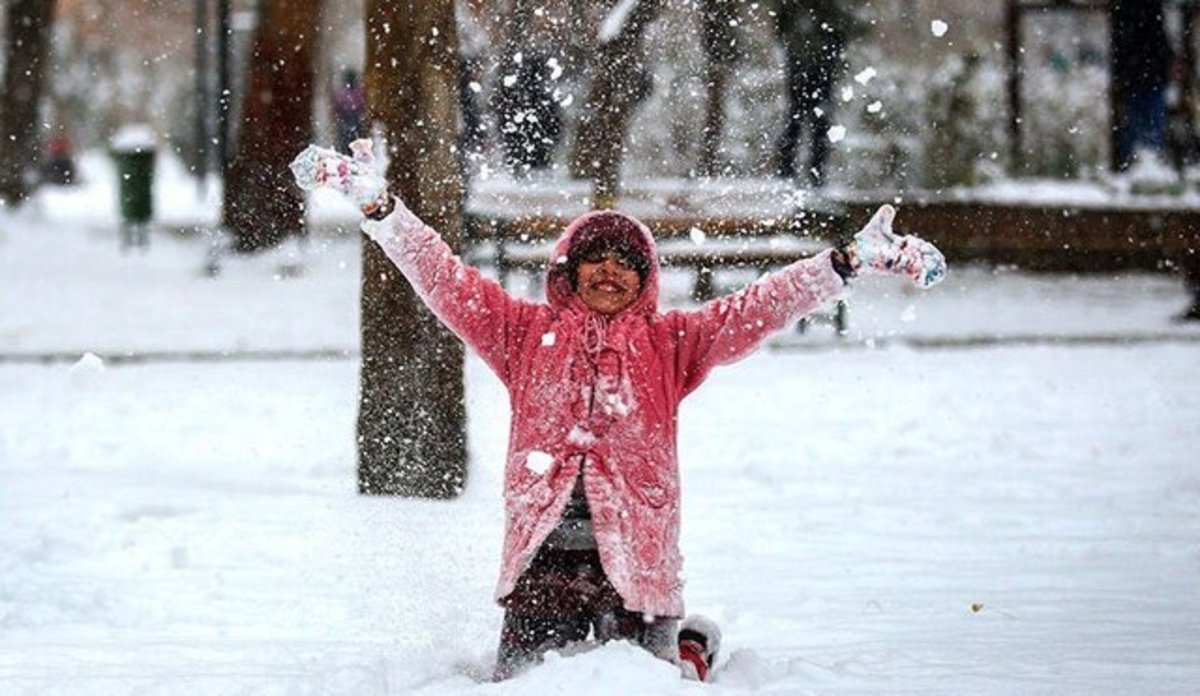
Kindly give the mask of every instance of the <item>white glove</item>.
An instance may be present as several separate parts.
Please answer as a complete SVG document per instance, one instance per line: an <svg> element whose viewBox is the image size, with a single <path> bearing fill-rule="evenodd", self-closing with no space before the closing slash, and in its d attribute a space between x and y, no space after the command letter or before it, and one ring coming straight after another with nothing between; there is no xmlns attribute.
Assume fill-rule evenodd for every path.
<svg viewBox="0 0 1200 696"><path fill-rule="evenodd" d="M373 142L369 139L359 139L350 144L352 155L346 155L331 149L310 145L293 160L289 166L300 188L307 191L322 187L334 189L351 199L364 213L370 213L388 202L386 179L378 169L373 152Z"/></svg>
<svg viewBox="0 0 1200 696"><path fill-rule="evenodd" d="M852 269L858 273L897 274L908 276L918 287L929 288L943 280L948 270L944 255L932 244L913 235L896 235L891 229L896 210L890 205L882 205L864 228L854 236L853 241L846 249Z"/></svg>

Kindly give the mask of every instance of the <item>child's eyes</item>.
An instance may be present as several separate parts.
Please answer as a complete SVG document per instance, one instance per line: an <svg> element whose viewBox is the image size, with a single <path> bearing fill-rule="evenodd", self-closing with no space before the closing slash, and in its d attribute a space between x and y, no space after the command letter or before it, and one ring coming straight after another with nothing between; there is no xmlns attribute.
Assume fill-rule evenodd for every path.
<svg viewBox="0 0 1200 696"><path fill-rule="evenodd" d="M599 264L610 258L620 266L625 269L631 269L632 266L628 259L621 255L609 252L610 253L601 253L586 255L583 260L590 264Z"/></svg>

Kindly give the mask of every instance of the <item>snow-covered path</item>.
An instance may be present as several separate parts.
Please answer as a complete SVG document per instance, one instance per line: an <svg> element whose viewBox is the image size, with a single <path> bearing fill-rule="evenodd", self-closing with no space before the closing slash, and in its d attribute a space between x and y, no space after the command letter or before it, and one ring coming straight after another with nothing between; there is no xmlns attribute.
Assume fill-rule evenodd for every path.
<svg viewBox="0 0 1200 696"><path fill-rule="evenodd" d="M719 690L753 688L788 693L1183 693L1200 680L1200 600L1194 588L1200 565L1200 470L1196 469L1199 352L1192 346L1135 348L1033 348L761 355L719 373L684 408L681 433L689 606L721 621L730 655ZM498 631L500 612L490 601L500 542L499 472L506 422L502 389L477 361L468 366L473 467L467 494L452 504L361 498L352 493L355 362L221 365L151 365L104 369L10 366L0 370L0 510L0 693L404 693L423 686L431 693L675 692L692 690L650 659L622 645L551 663L506 685L477 685L460 672L484 667ZM918 381L901 389L900 374Z"/></svg>
<svg viewBox="0 0 1200 696"><path fill-rule="evenodd" d="M354 493L354 424L357 382L358 239L329 238L252 259L230 260L217 278L206 278L207 243L156 235L148 255L118 256L110 190L97 187L45 193L30 210L0 214L0 695L27 694L707 693L626 644L556 659L506 684L477 684L468 676L487 670L502 616L491 600L501 541L500 467L508 425L503 389L474 358L467 365L472 466L467 492L453 503L363 498ZM774 349L720 371L685 404L681 422L687 602L722 623L728 647L715 692L989 694L1189 693L1200 680L1200 388L1200 327L1169 322L1188 301L1177 278L1157 275L1044 276L955 267L947 283L921 296L888 284L861 282L851 304L851 335L840 343L825 328L778 337ZM212 362L157 360L154 355L236 355L283 350L330 359ZM202 206L176 178L163 211L185 217ZM667 274L667 302L683 304L689 278ZM86 352L151 360L70 363ZM43 365L29 362L46 353L72 359ZM278 271L296 262L306 269L296 278Z"/></svg>

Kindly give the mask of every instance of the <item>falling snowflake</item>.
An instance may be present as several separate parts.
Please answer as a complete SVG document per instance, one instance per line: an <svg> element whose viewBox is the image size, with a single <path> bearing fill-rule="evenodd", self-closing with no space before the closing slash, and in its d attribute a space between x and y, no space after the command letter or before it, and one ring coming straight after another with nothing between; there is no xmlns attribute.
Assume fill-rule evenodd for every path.
<svg viewBox="0 0 1200 696"><path fill-rule="evenodd" d="M845 138L847 130L844 126L836 125L830 128L827 134L828 137L831 142L835 143L839 142Z"/></svg>
<svg viewBox="0 0 1200 696"><path fill-rule="evenodd" d="M865 86L877 75L877 71L872 67L868 67L855 75L854 80L860 84Z"/></svg>
<svg viewBox="0 0 1200 696"><path fill-rule="evenodd" d="M931 28L932 33L937 37L941 37L945 35L949 29L949 25L941 19L932 21Z"/></svg>

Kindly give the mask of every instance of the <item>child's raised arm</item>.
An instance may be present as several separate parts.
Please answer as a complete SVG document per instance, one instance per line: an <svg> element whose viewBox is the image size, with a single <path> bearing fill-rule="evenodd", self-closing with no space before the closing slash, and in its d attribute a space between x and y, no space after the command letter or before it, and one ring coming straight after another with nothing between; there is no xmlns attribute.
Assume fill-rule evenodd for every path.
<svg viewBox="0 0 1200 696"><path fill-rule="evenodd" d="M291 166L301 188L329 187L337 190L355 202L369 219L362 226L364 233L375 241L412 286L420 298L449 329L478 352L502 379L507 378L509 347L517 345L527 312L536 311L536 305L513 298L497 283L466 264L453 252L437 232L425 224L398 199L388 194L384 177L377 169L370 140L362 139L350 144L353 157L322 148L310 147L300 154Z"/></svg>
<svg viewBox="0 0 1200 696"><path fill-rule="evenodd" d="M380 220L368 219L362 225L363 232L375 241L410 283L420 298L449 329L478 352L503 381L507 378L509 350L520 343L519 332L527 325L526 314L536 311L537 305L512 297L496 282L462 261L450 248L436 231L426 225L399 200L391 198L391 212Z"/></svg>
<svg viewBox="0 0 1200 696"><path fill-rule="evenodd" d="M738 291L710 302L693 311L675 312L668 316L668 326L678 344L676 369L683 395L696 388L714 367L736 361L749 354L771 334L844 294L849 279L860 273L904 274L921 287L930 287L943 279L946 271L945 259L934 246L916 237L896 235L891 230L895 209L885 204L850 243L796 262L777 272L768 274Z"/></svg>

